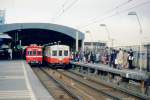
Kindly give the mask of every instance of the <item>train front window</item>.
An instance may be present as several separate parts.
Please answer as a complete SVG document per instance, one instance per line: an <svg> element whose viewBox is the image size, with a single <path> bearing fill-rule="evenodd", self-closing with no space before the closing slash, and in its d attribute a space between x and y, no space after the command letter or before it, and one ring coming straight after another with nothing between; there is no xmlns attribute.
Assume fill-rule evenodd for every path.
<svg viewBox="0 0 150 100"><path fill-rule="evenodd" d="M66 49L64 52L64 56L68 56L68 51Z"/></svg>
<svg viewBox="0 0 150 100"><path fill-rule="evenodd" d="M32 55L32 51L28 51L28 55Z"/></svg>
<svg viewBox="0 0 150 100"><path fill-rule="evenodd" d="M52 56L57 56L57 51L55 50L53 51L52 52Z"/></svg>
<svg viewBox="0 0 150 100"><path fill-rule="evenodd" d="M59 51L59 56L62 56L62 50Z"/></svg>
<svg viewBox="0 0 150 100"><path fill-rule="evenodd" d="M36 55L36 51L33 51L33 55Z"/></svg>

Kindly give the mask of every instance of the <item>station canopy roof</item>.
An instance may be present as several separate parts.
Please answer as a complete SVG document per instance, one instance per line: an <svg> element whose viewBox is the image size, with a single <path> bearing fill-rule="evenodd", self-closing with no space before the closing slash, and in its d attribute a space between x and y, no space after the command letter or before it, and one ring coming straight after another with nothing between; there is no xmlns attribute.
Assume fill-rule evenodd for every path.
<svg viewBox="0 0 150 100"><path fill-rule="evenodd" d="M56 24L46 23L14 23L10 24L6 24L0 25L0 33L4 33L7 34L12 37L13 44L11 45L16 45L20 43L20 39L23 46L26 46L30 44L34 44L43 45L51 43L55 43L59 41L61 41L60 45L61 44L68 45L72 48L76 48L75 47L76 34L78 33L79 46L81 47L81 43L84 39L84 33L76 29L66 26Z"/></svg>
<svg viewBox="0 0 150 100"><path fill-rule="evenodd" d="M4 33L7 32L15 30L16 30L20 31L18 30L29 29L39 29L48 30L55 31L57 32L62 33L71 37L74 39L76 39L76 35L77 31L79 35L79 40L83 40L84 38L84 34L78 30L70 27L56 24L46 23L15 23L11 24L6 24L0 25L0 32Z"/></svg>

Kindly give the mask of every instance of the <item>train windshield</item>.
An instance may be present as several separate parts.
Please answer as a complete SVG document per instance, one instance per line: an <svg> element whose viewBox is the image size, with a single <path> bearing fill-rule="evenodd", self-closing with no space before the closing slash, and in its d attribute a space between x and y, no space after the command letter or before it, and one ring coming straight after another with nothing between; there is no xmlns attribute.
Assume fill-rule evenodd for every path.
<svg viewBox="0 0 150 100"><path fill-rule="evenodd" d="M32 51L28 51L28 55L32 55Z"/></svg>
<svg viewBox="0 0 150 100"><path fill-rule="evenodd" d="M33 51L33 55L36 55L36 51Z"/></svg>
<svg viewBox="0 0 150 100"><path fill-rule="evenodd" d="M62 50L59 50L59 56L62 56Z"/></svg>
<svg viewBox="0 0 150 100"><path fill-rule="evenodd" d="M38 56L39 55L43 55L41 53L41 51L37 51Z"/></svg>
<svg viewBox="0 0 150 100"><path fill-rule="evenodd" d="M64 52L64 56L68 56L68 51L66 49Z"/></svg>

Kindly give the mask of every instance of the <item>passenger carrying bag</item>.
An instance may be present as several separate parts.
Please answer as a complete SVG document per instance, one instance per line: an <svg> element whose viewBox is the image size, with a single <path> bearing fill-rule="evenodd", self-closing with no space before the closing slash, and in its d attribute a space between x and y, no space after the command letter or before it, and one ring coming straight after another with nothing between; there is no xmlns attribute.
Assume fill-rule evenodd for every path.
<svg viewBox="0 0 150 100"><path fill-rule="evenodd" d="M133 60L133 56L129 56L128 58L129 60Z"/></svg>

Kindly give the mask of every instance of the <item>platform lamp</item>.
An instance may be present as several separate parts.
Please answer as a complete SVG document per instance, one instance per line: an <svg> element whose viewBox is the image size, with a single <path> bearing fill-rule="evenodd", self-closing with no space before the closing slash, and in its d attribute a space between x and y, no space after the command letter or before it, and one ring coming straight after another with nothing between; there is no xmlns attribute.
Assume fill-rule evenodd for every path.
<svg viewBox="0 0 150 100"><path fill-rule="evenodd" d="M94 53L94 42L93 44L94 40L93 42L93 37L91 33L92 32L88 30L86 31L85 32L90 35L91 39L91 48L93 49L91 49Z"/></svg>
<svg viewBox="0 0 150 100"><path fill-rule="evenodd" d="M110 41L110 39L111 41L112 47L113 45L112 41L110 37L110 30L109 32L108 28L106 24L100 24L101 27L105 27L106 32L107 30L108 40L108 44Z"/></svg>
<svg viewBox="0 0 150 100"><path fill-rule="evenodd" d="M142 51L142 35L143 31L142 30L142 26L140 22L140 20L136 12L129 12L128 15L132 15L136 16L139 26L140 30L139 32L140 38L140 42L139 40L140 49L139 47L140 51L139 50L140 54L140 72L142 69L142 61L141 63L142 59L142 53L141 55Z"/></svg>

